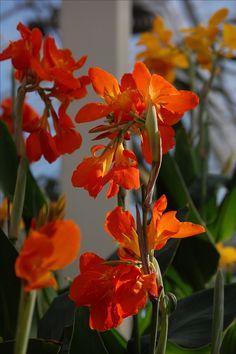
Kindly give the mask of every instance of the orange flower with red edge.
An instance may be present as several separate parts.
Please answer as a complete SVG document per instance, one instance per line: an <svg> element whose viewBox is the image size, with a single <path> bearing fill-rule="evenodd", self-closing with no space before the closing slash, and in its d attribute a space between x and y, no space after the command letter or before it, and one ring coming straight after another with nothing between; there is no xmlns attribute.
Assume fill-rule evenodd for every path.
<svg viewBox="0 0 236 354"><path fill-rule="evenodd" d="M144 307L146 303L148 295L153 297L157 297L158 293L155 273L144 275L141 269L131 264L120 264L115 266L107 264L105 260L93 253L86 252L80 257L80 275L75 278L70 288L69 297L75 302L76 306L88 306L90 309L90 327L100 331L104 331L118 326L126 317L137 314L138 310Z"/></svg>
<svg viewBox="0 0 236 354"><path fill-rule="evenodd" d="M158 250L164 247L167 241L171 238L185 238L205 232L205 228L203 226L189 222L180 222L176 217L176 211L169 211L165 213L164 212L167 207L167 200L164 194L154 204L151 221L147 228L147 240L149 253L153 250ZM134 218L128 211L123 211L121 207L117 207L106 215L105 228L109 235L115 239L119 244L119 249L118 254L121 259L128 260L132 260L140 261L140 253L137 233Z"/></svg>
<svg viewBox="0 0 236 354"><path fill-rule="evenodd" d="M118 143L111 147L110 146L106 147L103 145L95 145L91 150L93 156L85 158L77 167L72 176L72 182L73 186L86 189L89 193L89 194L95 198L105 185L110 181L110 185L107 194L108 198L115 196L118 192L120 187L127 189L137 189L140 187L139 172L137 165L136 158L133 152L123 148L123 143ZM95 153L101 149L105 149L100 156L96 156Z"/></svg>
<svg viewBox="0 0 236 354"><path fill-rule="evenodd" d="M20 278L24 280L24 291L30 291L36 289L48 287L57 287L57 283L52 271L58 270L63 268L73 261L77 256L80 246L80 231L77 225L73 221L55 220L43 226L37 230L31 230L28 237L25 241L16 262L15 267L16 275Z"/></svg>

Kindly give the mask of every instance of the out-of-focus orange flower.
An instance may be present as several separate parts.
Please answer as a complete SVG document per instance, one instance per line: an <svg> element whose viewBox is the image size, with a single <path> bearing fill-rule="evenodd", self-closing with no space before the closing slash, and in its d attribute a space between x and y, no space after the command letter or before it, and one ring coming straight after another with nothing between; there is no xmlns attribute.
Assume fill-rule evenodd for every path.
<svg viewBox="0 0 236 354"><path fill-rule="evenodd" d="M147 66L150 70L164 77L167 81L173 82L175 78L175 72L176 68L188 68L188 61L185 55L180 48L177 47L173 44L171 39L173 34L171 30L167 29L165 26L164 20L159 16L154 18L153 25L151 32L142 33L138 42L137 45L141 45L145 47L143 51L137 54L136 58L139 60L141 59Z"/></svg>
<svg viewBox="0 0 236 354"><path fill-rule="evenodd" d="M106 147L103 145L95 145L91 150L93 156L84 159L77 167L72 176L72 184L76 187L85 188L89 193L89 194L95 198L105 185L110 181L110 185L107 194L108 198L112 197L118 193L120 187L127 189L136 189L140 187L139 176L139 171L137 167L136 157L131 151L124 149L123 144L121 143L117 143L110 147ZM96 152L101 149L105 149L100 156L95 156Z"/></svg>
<svg viewBox="0 0 236 354"><path fill-rule="evenodd" d="M25 281L24 290L29 291L36 289L47 287L57 287L57 282L51 271L59 270L63 268L73 261L76 257L78 253L80 245L80 231L77 225L73 221L55 220L43 226L37 230L31 230L28 237L24 243L15 265L16 275Z"/></svg>
<svg viewBox="0 0 236 354"><path fill-rule="evenodd" d="M208 22L207 26L200 24L195 27L182 29L182 32L188 33L185 37L185 45L195 52L197 57L197 61L204 69L211 70L212 66L215 56L220 57L232 58L233 52L236 48L235 41L236 43L236 27L230 24L224 23L223 28L220 27L222 23L228 15L229 11L227 8L222 8L214 13L210 18Z"/></svg>
<svg viewBox="0 0 236 354"><path fill-rule="evenodd" d="M8 129L12 135L14 132L14 127L12 107L12 99L9 97L2 101L0 106L2 110L2 112L0 116L0 120L1 120L7 125ZM28 104L24 102L23 111L23 115L22 128L24 131L28 131L29 127L36 127L39 122L39 116L37 112Z"/></svg>
<svg viewBox="0 0 236 354"><path fill-rule="evenodd" d="M10 43L8 47L0 54L0 61L4 60L11 59L13 67L18 70L17 76L21 81L27 76L32 74L32 70L36 66L40 66L40 60L39 56L42 43L42 33L38 28L34 28L31 30L20 22L17 26L17 29L20 33L22 38L19 40Z"/></svg>
<svg viewBox="0 0 236 354"><path fill-rule="evenodd" d="M167 207L167 200L164 194L155 202L150 223L147 228L147 237L149 254L153 250L158 250L165 246L166 242L171 238L183 238L191 236L202 233L206 230L203 226L189 222L180 222L176 217L176 211L171 211L164 213L164 212ZM105 226L106 231L119 243L120 247L118 253L120 258L126 260L133 260L140 261L140 253L138 243L138 237L136 230L135 222L133 216L127 211L123 211L121 207L116 207L113 211L109 212L106 217Z"/></svg>
<svg viewBox="0 0 236 354"><path fill-rule="evenodd" d="M70 288L69 297L75 302L78 307L87 305L90 309L90 327L100 331L104 331L118 326L124 318L136 314L140 308L144 307L146 303L148 294L154 297L158 295L155 272L144 276L141 269L131 264L121 264L114 266L107 264L105 260L93 253L83 253L80 259L80 268L81 274L75 278Z"/></svg>

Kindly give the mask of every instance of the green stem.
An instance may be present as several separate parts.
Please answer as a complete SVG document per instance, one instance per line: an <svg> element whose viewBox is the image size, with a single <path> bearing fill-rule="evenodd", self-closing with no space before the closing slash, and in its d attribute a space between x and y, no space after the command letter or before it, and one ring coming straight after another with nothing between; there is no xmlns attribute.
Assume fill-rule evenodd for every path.
<svg viewBox="0 0 236 354"><path fill-rule="evenodd" d="M19 164L18 166L16 182L13 200L12 211L10 223L9 235L9 239L15 242L18 237L19 228L22 215L25 195L26 182L27 174L27 166L28 168L27 160L25 156L25 150L24 143L22 135L22 123L23 107L25 95L25 90L23 86L18 89L18 93L16 99L14 112L15 118L15 138L17 153L20 158Z"/></svg>
<svg viewBox="0 0 236 354"><path fill-rule="evenodd" d="M157 338L158 326L159 308L159 299L153 299L151 300L152 304L152 314L151 327L150 340L149 353L151 354L155 354L156 348Z"/></svg>
<svg viewBox="0 0 236 354"><path fill-rule="evenodd" d="M212 338L211 353L212 354L219 354L222 341L223 332L224 312L224 278L223 274L221 270L217 272L214 291L213 312Z"/></svg>
<svg viewBox="0 0 236 354"><path fill-rule="evenodd" d="M158 346L157 346L155 354L165 354L166 352L167 341L168 335L168 329L169 317L167 309L167 306L164 293L162 293L161 296L160 300L161 316L160 336L158 342Z"/></svg>
<svg viewBox="0 0 236 354"><path fill-rule="evenodd" d="M200 191L201 189L200 196L200 209L202 213L203 219L205 219L205 205L207 186L206 187L208 170L208 165L207 161L209 149L208 142L208 136L206 126L206 111L208 96L212 87L213 81L215 77L218 62L219 58L216 56L213 61L210 75L209 79L205 84L200 94L199 115L198 114L199 126L199 152L201 164L201 182Z"/></svg>
<svg viewBox="0 0 236 354"><path fill-rule="evenodd" d="M21 157L18 167L17 173L17 177L14 195L13 202L11 217L10 224L9 239L13 241L14 242L17 240L18 236L19 228L22 216L23 209L24 203L25 191L26 187L27 167L28 165L27 160L25 157Z"/></svg>
<svg viewBox="0 0 236 354"><path fill-rule="evenodd" d="M15 340L14 354L26 354L29 338L32 321L37 292L34 290L30 292L24 292L23 287L22 285L22 287L19 312L17 325L16 342Z"/></svg>

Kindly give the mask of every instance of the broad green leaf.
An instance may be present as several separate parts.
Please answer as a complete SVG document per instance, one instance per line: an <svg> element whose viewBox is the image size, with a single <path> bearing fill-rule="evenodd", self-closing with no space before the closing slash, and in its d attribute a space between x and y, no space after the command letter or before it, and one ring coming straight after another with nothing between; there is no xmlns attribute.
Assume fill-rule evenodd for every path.
<svg viewBox="0 0 236 354"><path fill-rule="evenodd" d="M228 328L224 336L220 352L220 354L235 354L236 350L236 323L234 323Z"/></svg>
<svg viewBox="0 0 236 354"><path fill-rule="evenodd" d="M178 124L178 126L176 132L175 158L183 177L186 184L188 186L198 174L198 168L196 159L196 155L191 144L188 136L182 124Z"/></svg>
<svg viewBox="0 0 236 354"><path fill-rule="evenodd" d="M145 308L138 311L138 324L139 332L140 336L141 336L148 333L151 321L152 315L152 306L151 302L148 302Z"/></svg>
<svg viewBox="0 0 236 354"><path fill-rule="evenodd" d="M108 353L117 354L125 354L126 341L114 330L105 332L99 332L95 330L91 330L89 327L89 312L88 308L82 307L77 309L75 313L75 318L72 336L69 354L87 353L92 354L110 354Z"/></svg>
<svg viewBox="0 0 236 354"><path fill-rule="evenodd" d="M9 196L12 200L13 197L17 172L18 160L15 145L10 134L9 134L8 130L3 122L0 122L0 164L1 168L0 179L0 188L6 196ZM24 206L23 216L30 218L36 216L38 212L41 208L45 202L44 197L35 180L30 171L28 171L26 188L26 192Z"/></svg>
<svg viewBox="0 0 236 354"><path fill-rule="evenodd" d="M184 281L177 271L173 266L170 266L164 278L165 293L170 292L174 293L177 298L181 298L192 294L193 289L192 288L188 283Z"/></svg>
<svg viewBox="0 0 236 354"><path fill-rule="evenodd" d="M227 193L220 207L218 216L216 221L212 227L212 230L215 235L216 241L224 241L230 239L233 235L236 229L236 187L234 187Z"/></svg>
<svg viewBox="0 0 236 354"><path fill-rule="evenodd" d="M46 341L38 339L30 339L28 347L27 354L58 354L61 346L59 343L51 342ZM14 350L14 341L9 341L1 343L0 344L0 354L13 354Z"/></svg>
<svg viewBox="0 0 236 354"><path fill-rule="evenodd" d="M15 261L18 254L16 250L0 228L0 336L5 340L14 338L15 334L17 314L18 314L18 308L20 293L20 280L16 277L15 272Z"/></svg>
<svg viewBox="0 0 236 354"><path fill-rule="evenodd" d="M170 320L169 335L168 339L172 342L183 347L190 348L198 348L207 345L211 342L212 324L213 302L213 289L207 289L180 300L178 302L175 312L171 315ZM231 284L224 287L224 329L228 327L236 317L236 284Z"/></svg>
<svg viewBox="0 0 236 354"><path fill-rule="evenodd" d="M204 288L206 284L216 272L218 265L219 255L214 246L209 242L198 236L194 236L186 239L181 240L180 245L177 252L173 262L173 265L176 269L178 273L184 281L196 291Z"/></svg>
<svg viewBox="0 0 236 354"><path fill-rule="evenodd" d="M41 319L48 309L56 296L57 296L57 292L52 288L42 288L44 289L39 289L37 295L36 310L39 318Z"/></svg>
<svg viewBox="0 0 236 354"><path fill-rule="evenodd" d="M39 338L49 339L61 341L62 340L64 329L65 328L73 325L75 309L75 306L73 301L68 298L68 292L60 295L55 298L52 303L48 310L43 317L39 322L38 335Z"/></svg>
<svg viewBox="0 0 236 354"><path fill-rule="evenodd" d="M168 342L167 347L166 354L210 354L210 350L209 346L201 347L203 348L195 349L183 348L174 344L170 342Z"/></svg>

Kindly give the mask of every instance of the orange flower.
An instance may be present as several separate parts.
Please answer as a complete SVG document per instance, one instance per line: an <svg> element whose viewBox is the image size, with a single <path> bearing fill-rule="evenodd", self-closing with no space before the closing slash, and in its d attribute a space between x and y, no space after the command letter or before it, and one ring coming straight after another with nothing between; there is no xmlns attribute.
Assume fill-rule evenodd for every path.
<svg viewBox="0 0 236 354"><path fill-rule="evenodd" d="M131 112L136 110L135 105L138 103L139 95L136 89L136 86L132 77L131 74L125 74L122 78L120 86L115 77L111 74L99 68L89 68L89 77L95 91L100 97L104 99L105 103L90 103L81 108L77 114L75 120L79 123L93 121L109 115L110 113L114 113L114 122L120 122L124 120L129 120L133 118L130 115Z"/></svg>
<svg viewBox="0 0 236 354"><path fill-rule="evenodd" d="M36 289L47 287L56 287L57 283L52 273L52 271L58 270L63 268L73 261L76 257L78 253L80 245L80 231L77 225L71 221L56 220L49 223L36 230L31 230L28 237L24 243L15 265L16 275L25 281L24 291L29 291Z"/></svg>
<svg viewBox="0 0 236 354"><path fill-rule="evenodd" d="M132 74L125 74L122 78L120 87L113 75L98 68L90 68L89 75L95 92L104 99L105 103L90 103L81 108L76 116L76 121L79 123L97 120L103 117L107 117L108 125L101 125L92 129L91 132L102 132L96 139L106 138L113 139L122 133L123 139L129 139L132 135L137 134L141 139L143 151L147 162L151 162L148 139L145 130L145 124L147 109L151 102L155 107L159 124L159 129L162 139L162 149L164 154L174 146L174 132L172 125L178 122L184 113L189 110L194 108L198 103L198 98L192 91L179 91L162 77L156 74L151 75L144 63L139 62L135 64L134 69Z"/></svg>
<svg viewBox="0 0 236 354"><path fill-rule="evenodd" d="M13 67L18 70L17 75L21 82L25 76L31 73L31 69L35 67L40 65L39 62L39 56L42 43L42 35L41 31L37 28L33 28L32 31L22 23L17 24L17 30L20 32L22 39L12 42L9 45L0 55L0 61L8 59L11 59Z"/></svg>
<svg viewBox="0 0 236 354"><path fill-rule="evenodd" d="M140 187L139 176L139 171L137 167L136 156L130 151L124 149L122 143L118 143L111 147L106 147L103 145L95 145L91 150L93 156L84 159L77 167L72 176L72 183L75 187L79 187L88 190L89 194L95 198L106 183L111 182L107 193L108 198L115 196L118 192L120 187L127 189L136 189ZM100 149L104 149L103 153L99 156L94 155Z"/></svg>
<svg viewBox="0 0 236 354"><path fill-rule="evenodd" d="M61 155L66 153L70 154L81 146L82 140L80 133L75 130L75 127L71 119L66 112L67 104L63 104L59 107L58 116L51 105L51 114L53 119L53 123L56 133L53 137L51 134L50 127L48 123L48 116L49 112L45 110L43 115L39 121L37 125L28 125L26 131L31 133L26 140L26 148L27 156L30 162L37 161L43 156L50 164L54 161Z"/></svg>
<svg viewBox="0 0 236 354"><path fill-rule="evenodd" d="M183 238L195 235L205 231L203 226L189 222L180 222L176 217L176 211L171 211L163 213L167 207L167 200L164 194L155 203L153 208L152 217L147 229L147 237L149 253L153 250L158 250L164 247L167 241L171 238ZM106 215L105 228L109 235L113 237L118 242L120 247L118 253L120 258L126 260L132 260L140 261L140 254L138 240L134 218L128 211L123 211L121 207L117 207Z"/></svg>
<svg viewBox="0 0 236 354"><path fill-rule="evenodd" d="M80 268L81 274L75 278L70 288L69 297L75 302L77 307L86 306L90 307L90 327L99 331L104 331L118 326L124 318L136 314L140 308L144 307L146 303L148 294L157 298L157 292L156 277L155 273L144 275L139 267L129 264L122 264L115 266L107 265L105 260L93 253L83 253L80 259Z"/></svg>
<svg viewBox="0 0 236 354"><path fill-rule="evenodd" d="M29 127L36 127L39 121L39 116L37 112L28 104L24 102L23 111L23 117L22 128L24 131L28 131ZM0 120L2 120L7 126L10 133L13 134L14 132L13 120L12 105L12 99L9 97L2 101L0 106L2 110L2 114L0 116Z"/></svg>

